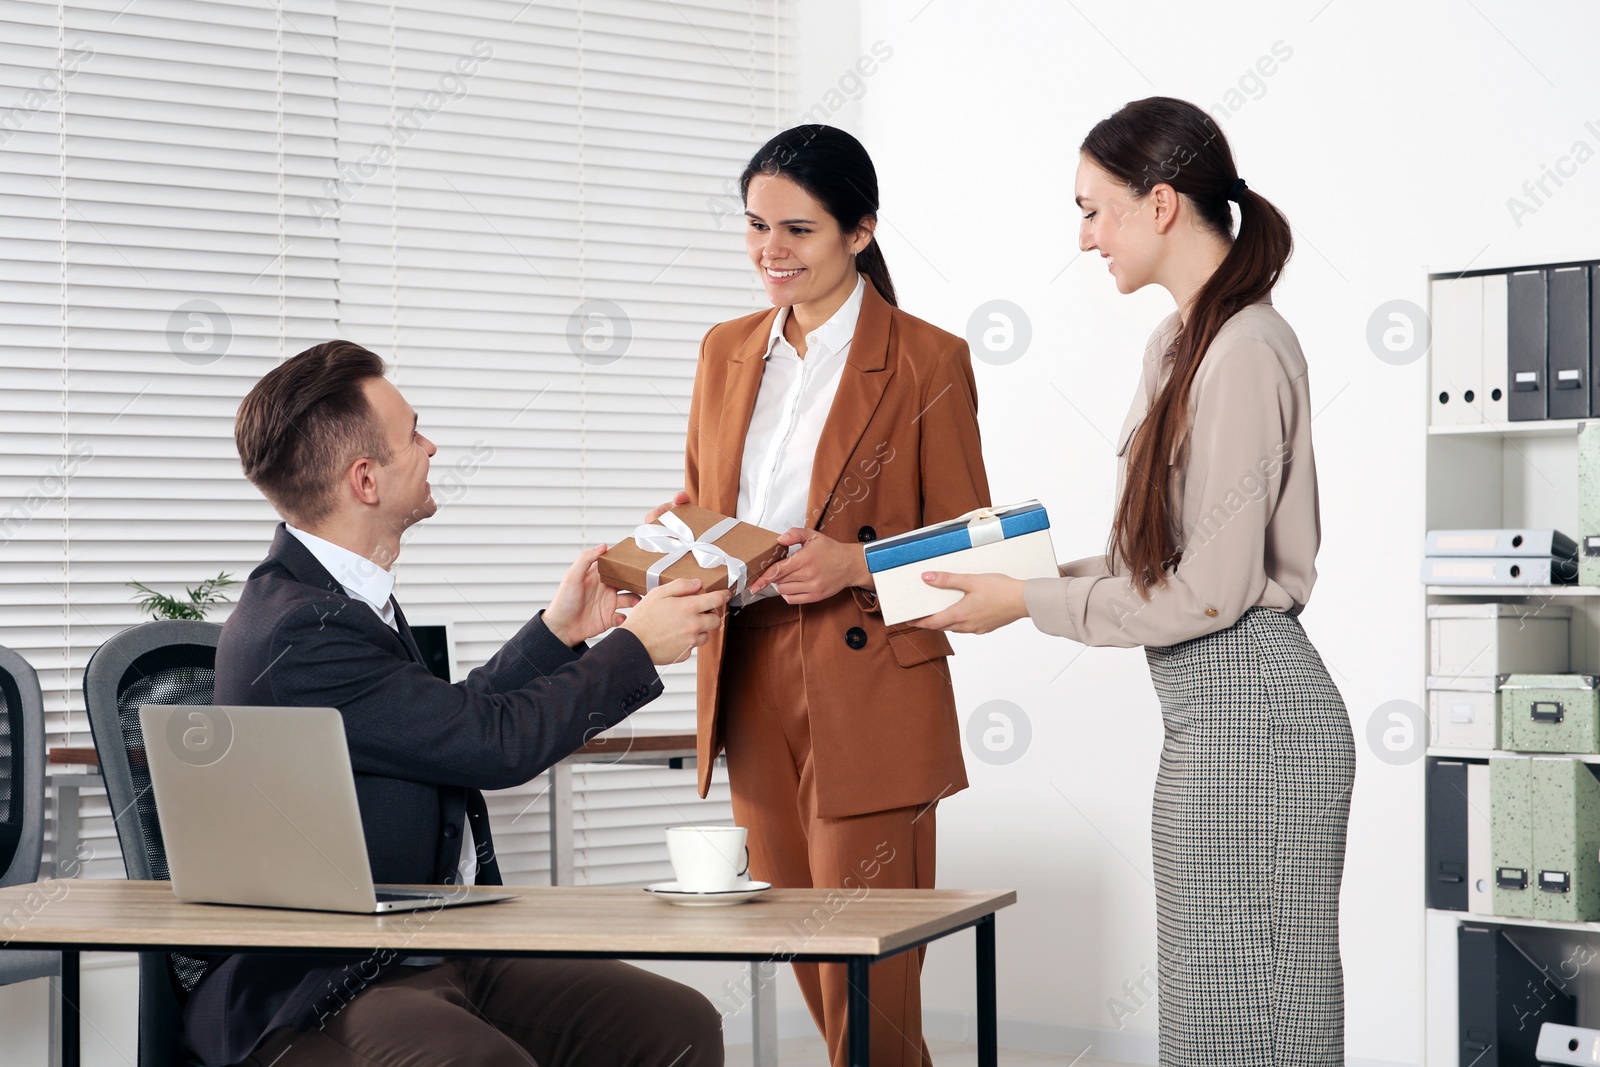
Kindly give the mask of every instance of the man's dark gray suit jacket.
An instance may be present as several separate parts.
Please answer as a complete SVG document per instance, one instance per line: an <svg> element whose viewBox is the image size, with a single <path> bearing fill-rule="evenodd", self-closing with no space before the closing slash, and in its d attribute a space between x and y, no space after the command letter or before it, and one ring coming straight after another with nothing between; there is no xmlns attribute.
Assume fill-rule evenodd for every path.
<svg viewBox="0 0 1600 1067"><path fill-rule="evenodd" d="M454 685L438 679L423 664L402 613L396 610L400 633L386 625L366 603L350 596L303 545L280 523L267 559L253 571L221 636L217 652L215 705L332 706L342 712L373 880L378 883L451 884L457 879L464 820L471 826L480 861L479 883L499 883L481 791L521 785L581 746L588 735L617 723L662 692L662 683L643 646L631 632L619 629L593 647L569 648L552 635L539 616L527 623L491 660ZM397 962L391 952L367 961L246 954L216 958L185 1002L184 1043L210 1067L238 1063L275 1028L311 1028Z"/></svg>

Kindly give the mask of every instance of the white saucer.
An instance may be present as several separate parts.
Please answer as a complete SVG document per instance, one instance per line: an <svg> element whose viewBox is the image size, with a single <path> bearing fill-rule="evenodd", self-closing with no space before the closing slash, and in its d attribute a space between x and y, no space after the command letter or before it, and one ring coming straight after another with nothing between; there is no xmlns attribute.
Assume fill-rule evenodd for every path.
<svg viewBox="0 0 1600 1067"><path fill-rule="evenodd" d="M745 902L771 889L771 883L750 880L728 890L718 891L688 891L680 889L678 881L668 881L644 887L646 891L669 903L682 906L723 906Z"/></svg>

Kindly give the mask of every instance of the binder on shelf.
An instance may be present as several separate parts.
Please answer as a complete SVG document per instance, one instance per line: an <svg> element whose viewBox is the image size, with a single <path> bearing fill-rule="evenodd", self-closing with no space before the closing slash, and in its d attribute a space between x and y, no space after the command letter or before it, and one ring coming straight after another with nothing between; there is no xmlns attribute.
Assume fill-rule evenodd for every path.
<svg viewBox="0 0 1600 1067"><path fill-rule="evenodd" d="M1600 1064L1600 1030L1544 1022L1540 1029L1535 1058L1539 1064L1560 1067L1567 1065L1591 1065Z"/></svg>
<svg viewBox="0 0 1600 1067"><path fill-rule="evenodd" d="M1508 376L1510 387L1508 398L1508 415L1511 422L1547 419L1547 325L1546 276L1543 270L1513 272L1508 279Z"/></svg>
<svg viewBox="0 0 1600 1067"><path fill-rule="evenodd" d="M1422 569L1423 584L1442 585L1479 585L1540 586L1576 584L1579 564L1574 560L1525 557L1424 557Z"/></svg>
<svg viewBox="0 0 1600 1067"><path fill-rule="evenodd" d="M1534 917L1550 921L1589 922L1600 919L1600 783L1594 766L1574 758L1547 756L1530 758L1533 814Z"/></svg>
<svg viewBox="0 0 1600 1067"><path fill-rule="evenodd" d="M1467 763L1467 881L1468 911L1482 915L1493 915L1492 812L1492 800L1490 790L1489 767L1486 762Z"/></svg>
<svg viewBox="0 0 1600 1067"><path fill-rule="evenodd" d="M1590 407L1591 413L1600 414L1600 385L1595 378L1595 370L1600 368L1600 262L1589 266L1589 316L1590 380L1591 394Z"/></svg>
<svg viewBox="0 0 1600 1067"><path fill-rule="evenodd" d="M1532 796L1531 757L1493 757L1489 760L1491 801L1491 858L1493 882L1491 889L1494 914L1499 916L1533 918Z"/></svg>
<svg viewBox="0 0 1600 1067"><path fill-rule="evenodd" d="M1463 923L1458 929L1458 1025L1460 1064L1476 1067L1528 1067L1535 1062L1541 1028L1545 1023L1571 1027L1576 1021L1576 998L1557 968L1540 968L1500 926Z"/></svg>
<svg viewBox="0 0 1600 1067"><path fill-rule="evenodd" d="M1507 396L1508 392L1508 306L1507 275L1501 273L1482 277L1483 289L1482 305L1483 353L1482 392L1480 407L1485 421L1496 424L1508 422Z"/></svg>
<svg viewBox="0 0 1600 1067"><path fill-rule="evenodd" d="M1473 530L1436 530L1427 532L1424 556L1480 556L1503 557L1517 556L1578 558L1578 545L1574 539L1555 529L1477 529Z"/></svg>
<svg viewBox="0 0 1600 1067"><path fill-rule="evenodd" d="M1548 417L1552 419L1580 419L1590 415L1590 375L1589 268L1584 266L1552 268L1547 273L1547 305Z"/></svg>
<svg viewBox="0 0 1600 1067"><path fill-rule="evenodd" d="M1435 279L1431 284L1431 337L1430 341L1431 425L1477 424L1482 421L1481 399L1483 363L1482 277Z"/></svg>
<svg viewBox="0 0 1600 1067"><path fill-rule="evenodd" d="M1577 451L1578 511L1578 530L1580 582L1588 586L1600 586L1600 423L1586 422L1579 426Z"/></svg>
<svg viewBox="0 0 1600 1067"><path fill-rule="evenodd" d="M1469 903L1468 879L1467 763L1453 760L1433 759L1428 766L1425 854L1428 904L1431 908L1466 911Z"/></svg>

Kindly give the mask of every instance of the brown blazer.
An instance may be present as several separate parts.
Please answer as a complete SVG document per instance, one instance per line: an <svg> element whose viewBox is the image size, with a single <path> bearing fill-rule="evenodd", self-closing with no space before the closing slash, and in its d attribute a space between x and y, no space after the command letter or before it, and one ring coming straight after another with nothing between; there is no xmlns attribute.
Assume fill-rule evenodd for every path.
<svg viewBox="0 0 1600 1067"><path fill-rule="evenodd" d="M842 542L869 541L951 518L991 503L976 419L977 399L967 343L888 304L869 281L845 368L815 456L808 506L808 525ZM802 606L804 657L806 672L819 816L839 817L928 802L966 788L967 782L947 658L952 652L945 634L900 625L886 630L872 594L849 588L826 601ZM689 419L685 488L694 503L726 515L735 514L744 443L765 365L764 356L776 308L714 326L702 342ZM714 758L722 751L720 688L724 631L718 630L698 653L698 758L700 795L707 795Z"/></svg>

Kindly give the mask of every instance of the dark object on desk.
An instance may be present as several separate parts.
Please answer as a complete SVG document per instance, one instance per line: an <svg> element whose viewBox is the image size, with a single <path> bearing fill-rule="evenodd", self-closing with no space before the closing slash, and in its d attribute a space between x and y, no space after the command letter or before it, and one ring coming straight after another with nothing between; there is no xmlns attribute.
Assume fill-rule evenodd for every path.
<svg viewBox="0 0 1600 1067"><path fill-rule="evenodd" d="M146 703L211 705L215 657L221 626L208 622L163 620L121 631L95 651L84 673L85 703L128 878L167 880L169 876L139 723L139 708ZM139 953L139 1067L186 1063L179 1051L183 996L193 989L207 970L208 960L175 953Z"/></svg>
<svg viewBox="0 0 1600 1067"><path fill-rule="evenodd" d="M411 627L411 633L421 655L422 662L434 676L448 682L455 681L452 671L454 659L453 640L449 623L414 623Z"/></svg>
<svg viewBox="0 0 1600 1067"><path fill-rule="evenodd" d="M1555 972L1541 968L1507 936L1503 927L1463 923L1458 930L1459 1005L1459 1061L1462 1067L1526 1067L1536 1063L1535 1052L1541 1024L1548 1022L1571 1025L1575 1022L1575 998Z"/></svg>

